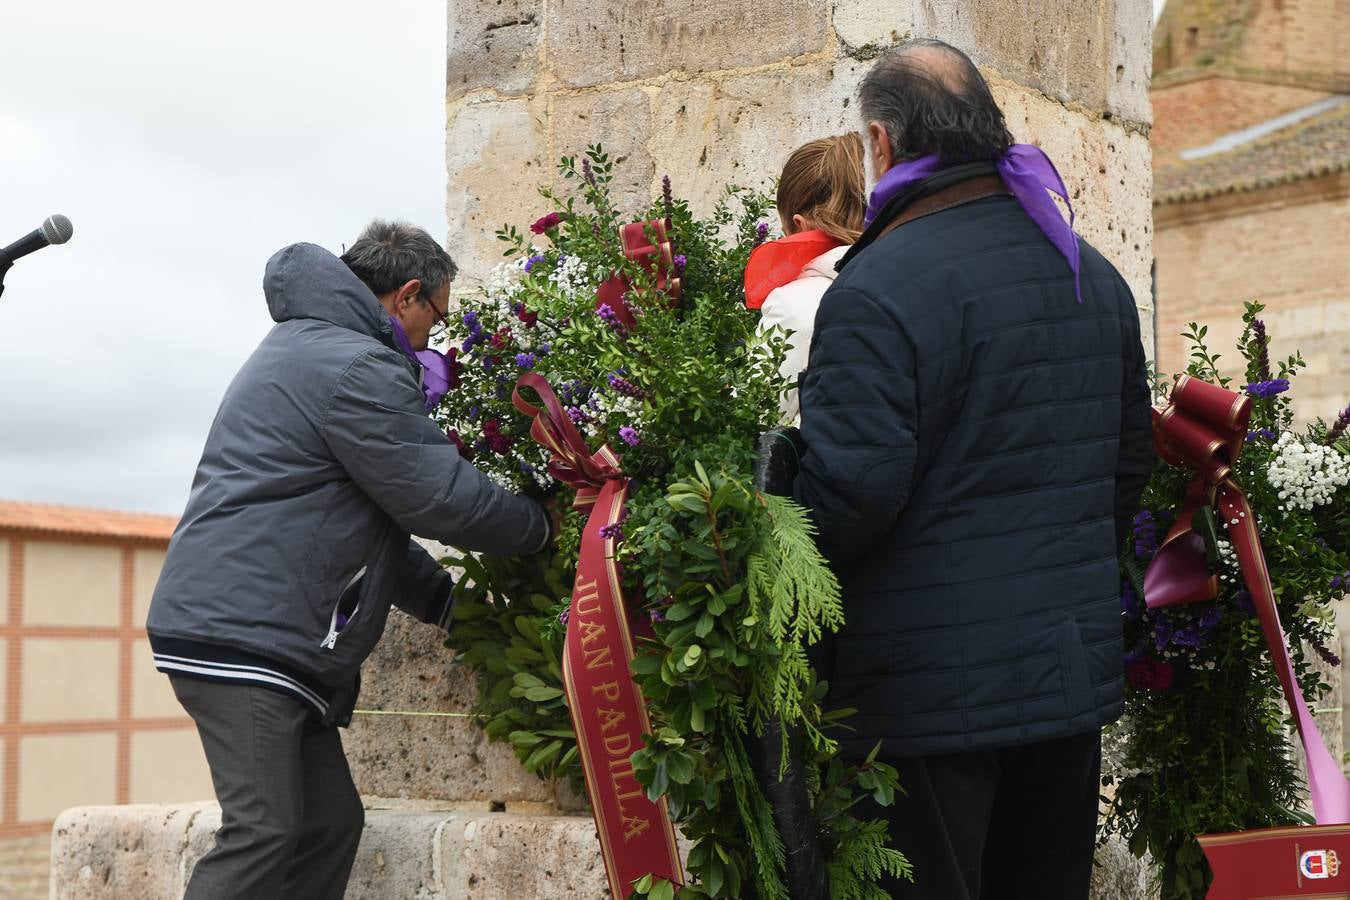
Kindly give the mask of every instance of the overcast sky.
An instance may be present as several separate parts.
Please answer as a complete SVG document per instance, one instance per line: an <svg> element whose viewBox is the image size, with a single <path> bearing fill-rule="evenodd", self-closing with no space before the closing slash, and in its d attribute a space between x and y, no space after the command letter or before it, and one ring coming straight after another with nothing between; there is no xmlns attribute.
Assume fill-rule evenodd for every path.
<svg viewBox="0 0 1350 900"><path fill-rule="evenodd" d="M57 211L73 220L72 241L20 259L7 275L0 303L0 497L177 514L183 507L203 440L228 380L271 324L260 289L264 262L280 246L304 239L340 251L373 215L405 218L445 238L444 105L445 11L443 0L242 0L206 5L170 0L47 0L6 4L0 46L0 244L13 242Z"/></svg>
<svg viewBox="0 0 1350 900"><path fill-rule="evenodd" d="M19 260L8 274L0 309L0 498L178 514L183 507L203 439L228 380L271 324L260 290L264 262L280 246L306 239L339 251L373 215L404 218L445 236L444 108L445 0L239 0L207 6L174 0L46 0L6 4L0 48L0 244L11 243L56 211L72 218L75 238Z"/></svg>

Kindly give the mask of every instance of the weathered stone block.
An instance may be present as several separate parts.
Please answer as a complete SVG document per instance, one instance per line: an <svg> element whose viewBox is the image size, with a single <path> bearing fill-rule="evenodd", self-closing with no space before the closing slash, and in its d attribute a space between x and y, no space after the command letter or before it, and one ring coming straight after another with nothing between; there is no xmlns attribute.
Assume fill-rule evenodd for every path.
<svg viewBox="0 0 1350 900"><path fill-rule="evenodd" d="M451 106L447 130L447 199L448 245L464 270L456 288L480 282L501 259L501 245L493 235L505 223L528 224L530 211L540 208L536 185L550 183L554 162L546 128L547 99L497 100L472 96Z"/></svg>
<svg viewBox="0 0 1350 900"><path fill-rule="evenodd" d="M160 898L181 897L186 886L184 856L191 834L205 835L209 846L210 835L219 822L218 808L211 804L164 806L87 807L65 811L56 821L53 827L51 893L53 900L69 898ZM207 811L214 813L214 824L196 822Z"/></svg>
<svg viewBox="0 0 1350 900"><path fill-rule="evenodd" d="M579 900L603 900L610 896L595 829L591 818L496 815L457 819L446 824L441 840L441 885L445 897L469 900L515 900L519 898L575 898Z"/></svg>
<svg viewBox="0 0 1350 900"><path fill-rule="evenodd" d="M834 0L831 11L831 21L844 55L856 59L872 59L912 34L914 22L912 2L892 0Z"/></svg>
<svg viewBox="0 0 1350 900"><path fill-rule="evenodd" d="M654 98L653 118L658 134L653 140L658 169L671 175L677 194L694 200L696 212L706 213L728 183L765 189L777 178L788 155L799 145L815 138L859 129L853 95L867 64L846 60L835 63L812 63L782 69L670 84Z"/></svg>
<svg viewBox="0 0 1350 900"><path fill-rule="evenodd" d="M453 100L473 90L489 88L501 94L518 94L528 91L535 81L539 56L538 44L543 26L543 0L498 0L494 3L448 3L447 97Z"/></svg>
<svg viewBox="0 0 1350 900"><path fill-rule="evenodd" d="M346 896L350 900L387 900L401 897L422 900L513 900L549 897L603 898L608 896L594 825L588 817L522 816L488 813L369 810ZM170 900L181 897L193 867L212 844L220 809L201 804L188 806L85 807L66 811L56 824L53 837L51 896L55 900Z"/></svg>
<svg viewBox="0 0 1350 900"><path fill-rule="evenodd" d="M444 633L393 610L384 637L364 667L359 711L350 728L343 731L343 742L356 784L364 796L442 801L472 801L505 804L525 802L553 804L554 796L548 785L521 769L508 745L490 742L471 714L477 690L473 675L467 668L453 665L453 652L443 646Z"/></svg>
<svg viewBox="0 0 1350 900"><path fill-rule="evenodd" d="M1149 5L1131 0L1047 0L1027 5L963 0L916 0L914 11L915 35L941 39L967 52L981 67L992 67L1007 78L1039 90L1063 102L1078 102L1092 111L1107 109L1109 95L1120 110L1147 110L1147 78L1140 75L1148 53L1151 12ZM1125 30L1127 45L1123 50L1116 42L1118 30ZM1117 65L1126 67L1116 82Z"/></svg>
<svg viewBox="0 0 1350 900"><path fill-rule="evenodd" d="M625 88L581 93L559 93L551 96L549 110L553 155L581 157L588 145L600 144L615 163L610 192L612 201L623 214L636 214L651 202L655 164L649 151L652 133L651 95L660 93L655 89Z"/></svg>
<svg viewBox="0 0 1350 900"><path fill-rule="evenodd" d="M579 87L647 78L670 72L696 72L763 65L825 49L829 37L828 0L742 0L733 4L711 0L638 0L628 3L596 3L579 0L555 0L547 6L547 60L553 75L565 84Z"/></svg>

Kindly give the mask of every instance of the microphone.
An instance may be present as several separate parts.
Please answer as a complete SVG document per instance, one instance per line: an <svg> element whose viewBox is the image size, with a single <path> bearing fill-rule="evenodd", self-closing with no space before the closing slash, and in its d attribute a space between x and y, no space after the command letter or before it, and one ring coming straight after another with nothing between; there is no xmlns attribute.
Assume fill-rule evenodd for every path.
<svg viewBox="0 0 1350 900"><path fill-rule="evenodd" d="M19 258L51 244L64 244L73 234L73 226L69 219L62 215L54 215L47 218L40 227L1 250L0 254L6 257L12 262Z"/></svg>
<svg viewBox="0 0 1350 900"><path fill-rule="evenodd" d="M67 217L58 214L48 217L39 227L23 237L0 250L0 294L3 294L3 276L16 260L51 244L64 244L73 234L73 225Z"/></svg>

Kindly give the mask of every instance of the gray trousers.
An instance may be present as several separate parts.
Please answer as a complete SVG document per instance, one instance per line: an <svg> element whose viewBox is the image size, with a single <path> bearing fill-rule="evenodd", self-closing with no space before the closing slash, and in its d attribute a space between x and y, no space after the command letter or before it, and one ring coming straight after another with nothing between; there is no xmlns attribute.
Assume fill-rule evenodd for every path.
<svg viewBox="0 0 1350 900"><path fill-rule="evenodd" d="M177 698L197 725L223 816L214 847L196 864L184 900L339 900L343 897L364 824L364 812L335 727L320 727L309 721L301 701L264 688L170 676Z"/></svg>

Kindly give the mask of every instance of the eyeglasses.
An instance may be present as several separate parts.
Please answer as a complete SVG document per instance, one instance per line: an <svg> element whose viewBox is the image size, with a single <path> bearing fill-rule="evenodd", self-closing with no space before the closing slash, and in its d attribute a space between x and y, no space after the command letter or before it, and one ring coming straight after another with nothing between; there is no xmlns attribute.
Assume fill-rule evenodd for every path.
<svg viewBox="0 0 1350 900"><path fill-rule="evenodd" d="M437 320L429 331L429 338L438 338L446 332L450 324L448 317L449 310L447 302L447 308L445 312L438 310L430 298L422 297L422 301L426 303L432 310Z"/></svg>

